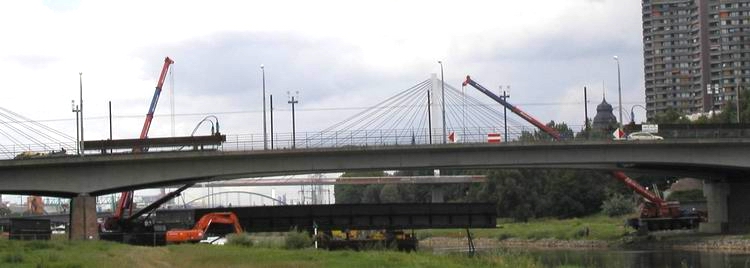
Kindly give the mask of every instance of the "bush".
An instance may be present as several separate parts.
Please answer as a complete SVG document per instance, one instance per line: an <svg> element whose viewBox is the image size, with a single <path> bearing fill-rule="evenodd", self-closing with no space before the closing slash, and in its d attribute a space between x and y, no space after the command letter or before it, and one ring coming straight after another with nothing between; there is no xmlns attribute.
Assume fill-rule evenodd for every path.
<svg viewBox="0 0 750 268"><path fill-rule="evenodd" d="M284 249L300 249L308 247L312 244L312 240L310 236L306 232L302 232L295 229L287 233L285 238Z"/></svg>
<svg viewBox="0 0 750 268"><path fill-rule="evenodd" d="M24 257L23 253L19 252L12 252L14 253L9 253L4 256L3 261L6 263L23 263L24 261Z"/></svg>
<svg viewBox="0 0 750 268"><path fill-rule="evenodd" d="M608 199L604 201L601 207L603 212L607 215L611 217L624 215L632 213L635 209L636 205L631 199L624 196L620 194L614 194Z"/></svg>
<svg viewBox="0 0 750 268"><path fill-rule="evenodd" d="M229 234L227 237L227 243L228 245L232 245L244 247L252 247L253 245L253 241L250 236L246 233L240 233L236 234Z"/></svg>

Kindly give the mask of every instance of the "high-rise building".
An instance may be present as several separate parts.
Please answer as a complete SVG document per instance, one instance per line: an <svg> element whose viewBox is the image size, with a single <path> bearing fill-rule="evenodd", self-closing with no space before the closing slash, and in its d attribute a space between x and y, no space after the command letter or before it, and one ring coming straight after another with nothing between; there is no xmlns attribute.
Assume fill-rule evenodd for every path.
<svg viewBox="0 0 750 268"><path fill-rule="evenodd" d="M737 99L738 90L750 88L750 0L642 0L645 88L647 116L651 120L656 114L671 108L685 114L703 113L721 109L726 105L733 104Z"/></svg>

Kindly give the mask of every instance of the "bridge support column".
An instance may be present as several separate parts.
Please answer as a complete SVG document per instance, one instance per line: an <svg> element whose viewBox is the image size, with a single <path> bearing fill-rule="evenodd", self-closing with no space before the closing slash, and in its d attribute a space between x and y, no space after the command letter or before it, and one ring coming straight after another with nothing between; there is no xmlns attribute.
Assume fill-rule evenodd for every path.
<svg viewBox="0 0 750 268"><path fill-rule="evenodd" d="M69 239L74 240L99 240L96 207L96 197L93 197L86 194L82 194L71 199L70 222L70 226Z"/></svg>
<svg viewBox="0 0 750 268"><path fill-rule="evenodd" d="M746 182L740 178L732 180L729 184L729 188L731 189L731 194L728 198L728 232L735 233L745 233L750 231L750 205L750 183Z"/></svg>
<svg viewBox="0 0 750 268"><path fill-rule="evenodd" d="M436 185L432 185L431 188L431 203L444 203L444 192L442 188Z"/></svg>
<svg viewBox="0 0 750 268"><path fill-rule="evenodd" d="M700 223L699 231L703 233L723 233L728 231L729 212L728 205L728 198L730 191L729 183L723 182L704 181L703 188L703 192L707 202L708 217L707 222Z"/></svg>

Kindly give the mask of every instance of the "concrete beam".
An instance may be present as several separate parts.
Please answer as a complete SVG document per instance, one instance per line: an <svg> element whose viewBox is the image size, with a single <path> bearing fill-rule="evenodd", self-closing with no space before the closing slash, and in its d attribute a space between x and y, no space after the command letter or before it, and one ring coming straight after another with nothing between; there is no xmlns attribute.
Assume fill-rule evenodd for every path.
<svg viewBox="0 0 750 268"><path fill-rule="evenodd" d="M647 167L652 166L667 170L682 170L688 167L695 167L730 172L744 172L750 175L750 158L746 157L750 147L750 140L713 140L615 143L608 142L519 144L457 144L422 146L372 147L304 150L252 151L233 152L219 151L201 151L106 155L90 155L84 158L76 157L0 161L0 182L3 186L0 192L41 192L74 195L80 193L103 194L124 190L176 184L193 181L209 181L235 178L351 171L450 168L531 168L565 167L578 168L591 165L592 169L609 167L620 170L628 166Z"/></svg>

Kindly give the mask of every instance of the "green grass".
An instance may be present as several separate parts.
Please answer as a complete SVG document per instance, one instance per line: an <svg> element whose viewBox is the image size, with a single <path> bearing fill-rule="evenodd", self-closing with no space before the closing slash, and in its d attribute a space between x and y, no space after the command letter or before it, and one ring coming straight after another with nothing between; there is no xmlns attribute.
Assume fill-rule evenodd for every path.
<svg viewBox="0 0 750 268"><path fill-rule="evenodd" d="M201 244L172 245L164 247L149 247L133 246L101 241L16 241L0 240L0 267L355 267L359 268L370 267L541 267L537 260L524 253L494 252L472 258L462 255L435 255L431 253L407 253L381 250L356 252L352 251L329 251L309 249L295 250L287 250L276 248L207 245Z"/></svg>
<svg viewBox="0 0 750 268"><path fill-rule="evenodd" d="M498 227L490 229L470 229L475 238L490 238L505 239L514 238L535 240L540 239L581 240L596 240L613 241L617 240L630 231L623 226L624 220L628 217L610 217L603 215L595 215L582 218L564 219L565 220L554 219L535 219L528 222L514 222L506 220L498 220ZM466 237L466 232L462 229L431 229L429 230L420 230L416 231L417 237L421 238L432 237ZM581 232L585 227L589 227L589 236L583 236Z"/></svg>

